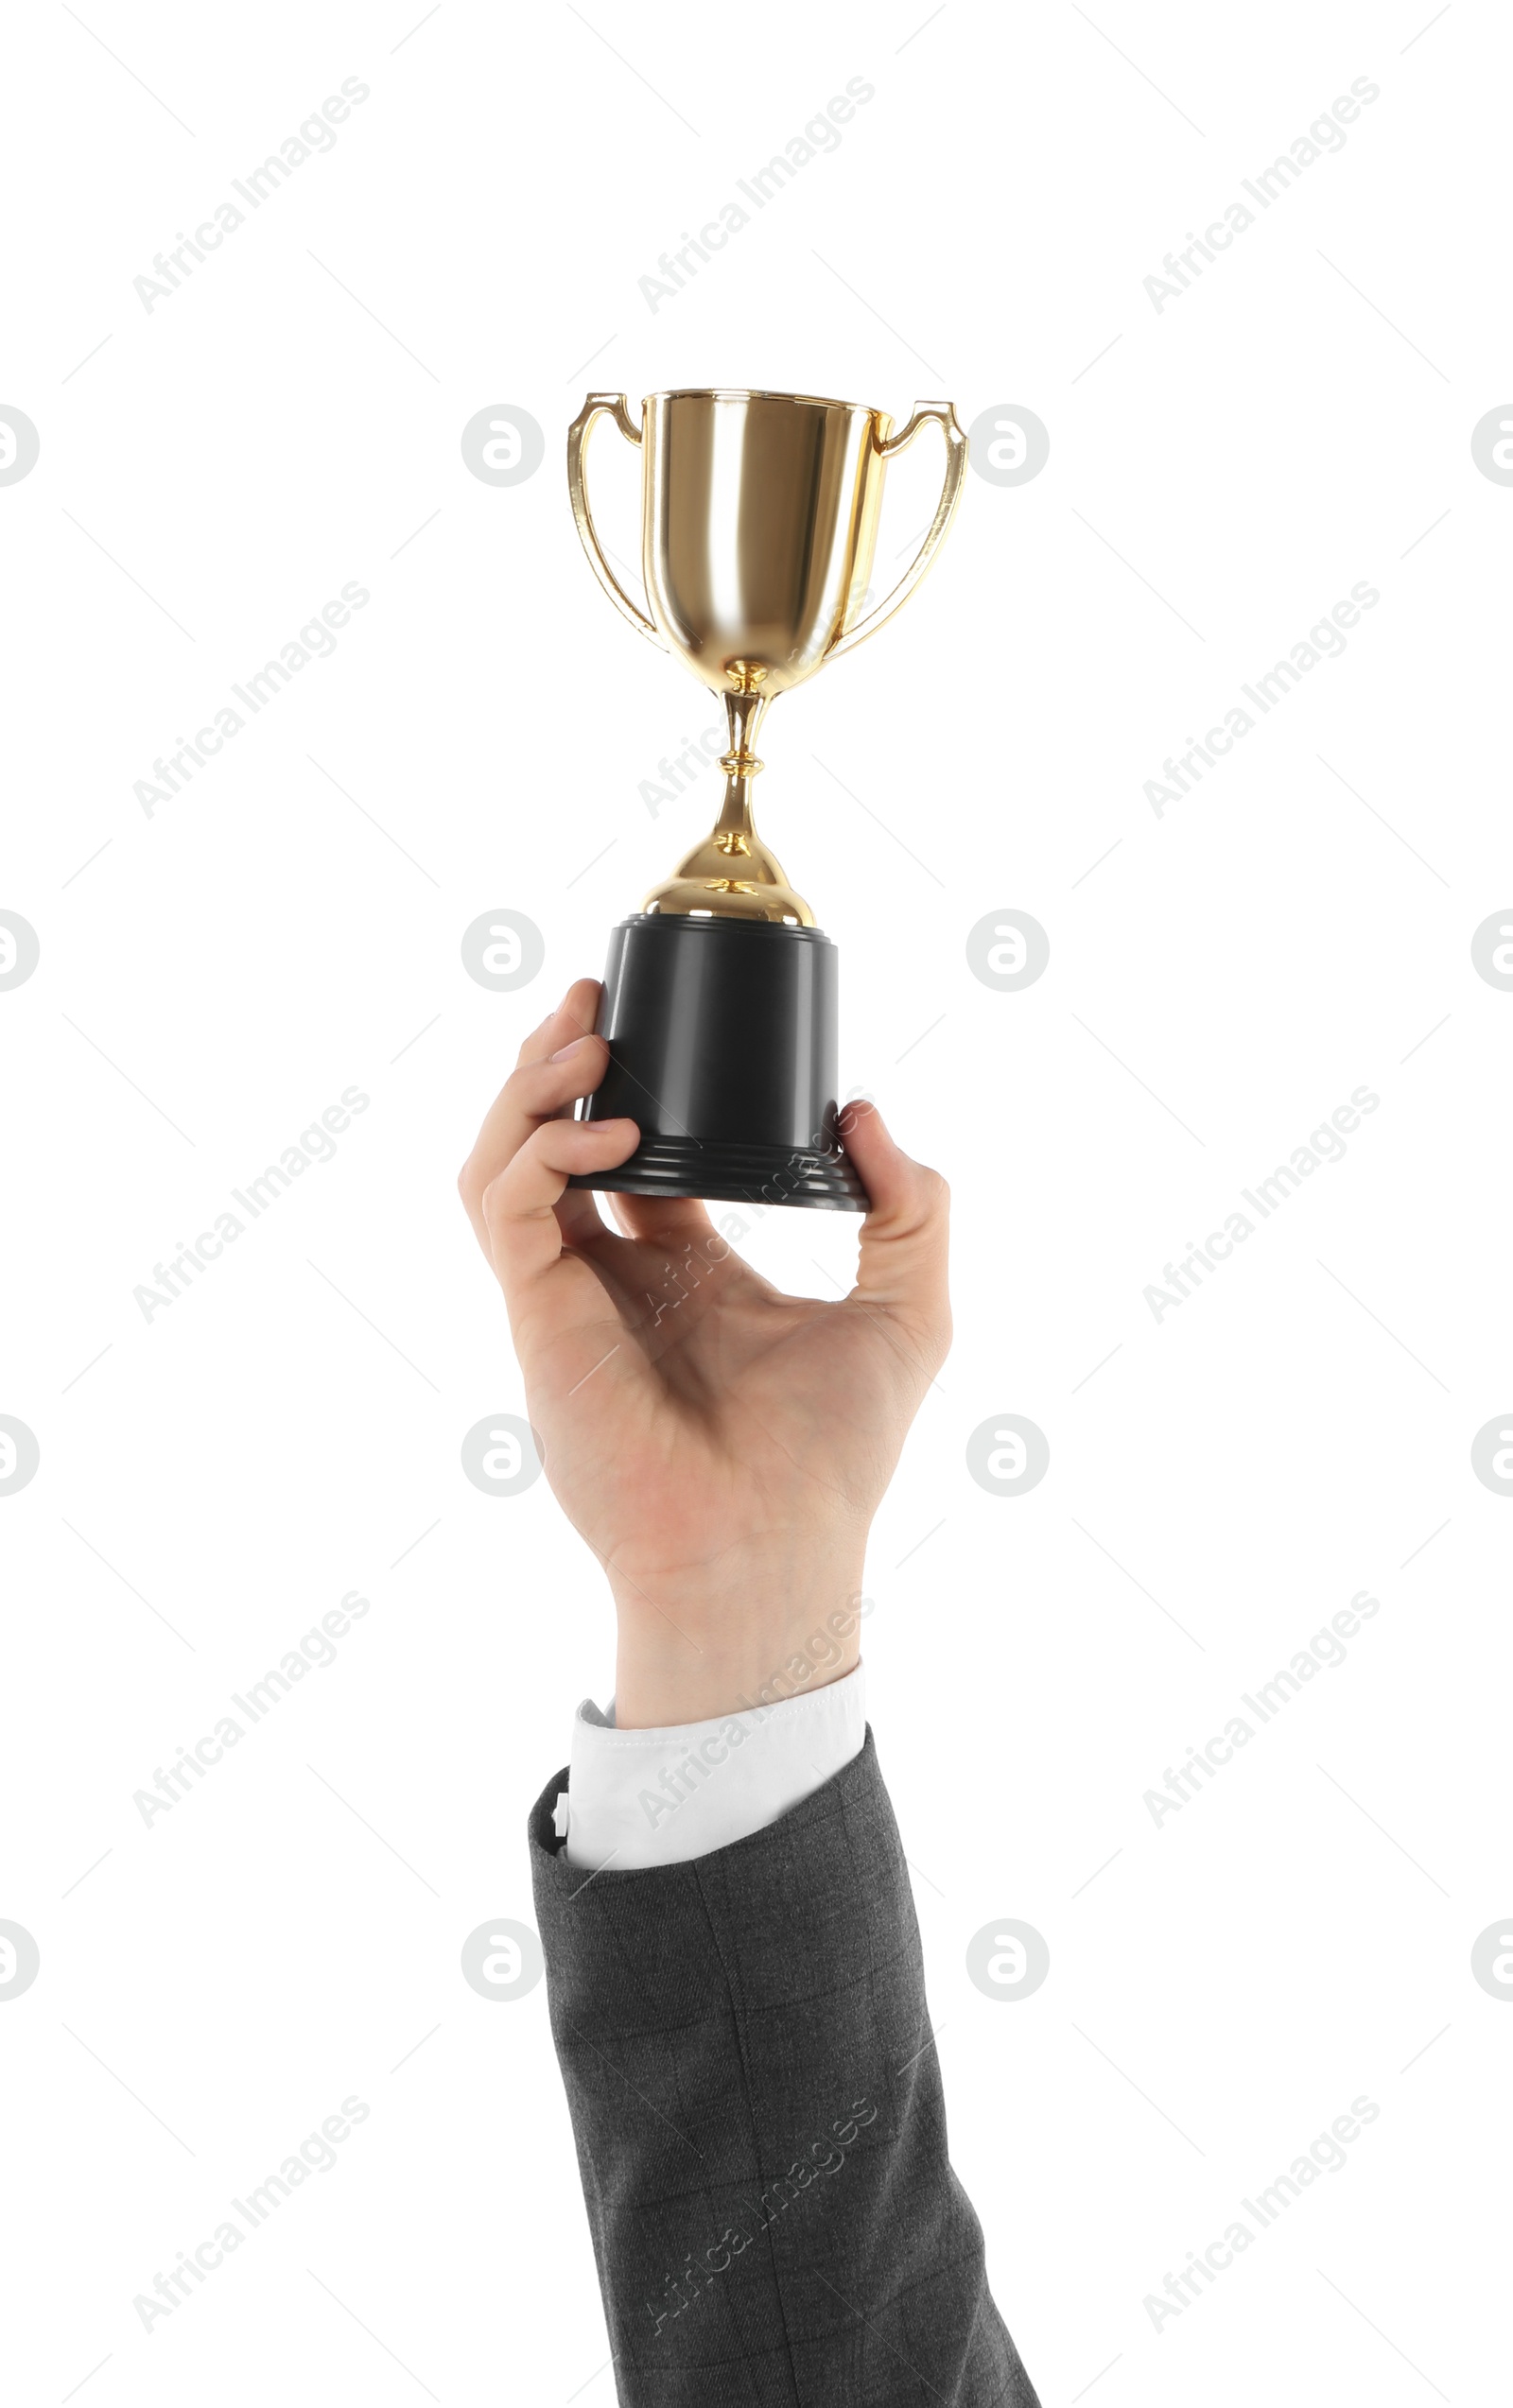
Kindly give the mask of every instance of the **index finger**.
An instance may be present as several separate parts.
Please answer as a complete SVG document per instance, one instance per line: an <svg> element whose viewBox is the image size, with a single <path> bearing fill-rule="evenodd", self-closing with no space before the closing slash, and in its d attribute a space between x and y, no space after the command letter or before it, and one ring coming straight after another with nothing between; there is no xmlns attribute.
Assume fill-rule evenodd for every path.
<svg viewBox="0 0 1513 2408"><path fill-rule="evenodd" d="M602 1043L582 1043L597 1013L600 990L597 980L576 980L559 1006L523 1041L515 1068L489 1108L458 1182L461 1199L485 1254L490 1252L482 1207L483 1193L543 1120L569 1117L575 1100L597 1087L607 1057ZM574 1236L586 1238L602 1225L591 1198L577 1191L564 1196L558 1213ZM579 1050L562 1063L556 1058L575 1046Z"/></svg>
<svg viewBox="0 0 1513 2408"><path fill-rule="evenodd" d="M600 981L584 978L574 981L554 1010L522 1042L515 1065L516 1071L549 1061L557 1051L594 1031L602 991ZM493 1161L497 1169L514 1152L527 1133L512 1104L512 1080L506 1081L485 1116L473 1149L474 1157Z"/></svg>

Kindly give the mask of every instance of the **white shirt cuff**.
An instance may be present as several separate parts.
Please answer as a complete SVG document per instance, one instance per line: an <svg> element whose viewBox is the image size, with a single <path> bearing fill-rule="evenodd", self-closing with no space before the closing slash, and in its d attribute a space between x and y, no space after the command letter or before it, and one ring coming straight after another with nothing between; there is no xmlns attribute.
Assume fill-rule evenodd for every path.
<svg viewBox="0 0 1513 2408"><path fill-rule="evenodd" d="M864 1673L860 1663L850 1674L807 1694L697 1724L624 1731L615 1726L613 1700L604 1713L589 1699L580 1705L573 1726L569 1789L558 1802L559 1828L565 1803L567 1861L587 1870L635 1870L691 1860L742 1838L780 1818L861 1753L865 1738Z"/></svg>

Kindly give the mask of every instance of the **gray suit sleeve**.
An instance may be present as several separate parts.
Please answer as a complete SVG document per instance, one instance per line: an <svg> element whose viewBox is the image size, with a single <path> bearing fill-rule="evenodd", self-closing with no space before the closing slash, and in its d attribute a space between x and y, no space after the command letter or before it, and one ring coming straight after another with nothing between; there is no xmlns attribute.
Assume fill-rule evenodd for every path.
<svg viewBox="0 0 1513 2408"><path fill-rule="evenodd" d="M920 1943L901 1846L869 1729L861 1755L775 1824L710 1855L656 1869L590 1874L566 1862L550 1813L566 1774L550 1782L530 1819L530 1853L553 2034L565 2084L622 2408L1036 2408L1036 2397L986 2286L981 2226L948 2160L941 2080L924 1993Z"/></svg>

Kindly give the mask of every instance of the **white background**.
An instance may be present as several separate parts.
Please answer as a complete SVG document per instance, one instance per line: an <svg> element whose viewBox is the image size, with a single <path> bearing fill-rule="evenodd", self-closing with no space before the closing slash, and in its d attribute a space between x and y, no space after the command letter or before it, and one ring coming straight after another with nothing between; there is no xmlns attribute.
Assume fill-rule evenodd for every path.
<svg viewBox="0 0 1513 2408"><path fill-rule="evenodd" d="M608 1595L546 1487L493 1500L461 1477L462 1432L524 1402L499 1304L455 1199L454 1171L521 1038L713 814L719 780L652 819L636 788L714 707L615 617L579 552L560 458L584 390L739 383L1043 418L1050 464L1019 488L973 475L940 564L901 620L769 720L761 825L843 952L843 1072L954 1186L957 1342L874 1532L871 1718L913 1864L958 2169L985 2226L993 2289L1046 2403L1487 2401L1504 2381L1509 2006L1471 1980L1472 1941L1507 1911L1507 1502L1472 1476L1471 1438L1508 1405L1507 996L1474 972L1470 933L1513 894L1505 742L1511 492L1477 472L1470 430L1507 396L1505 13L1467 0L1228 11L1114 0L740 11L401 7L28 6L12 17L0 137L10 192L1 396L40 428L38 466L0 494L8 840L0 901L39 931L40 968L0 999L9 1247L0 1407L37 1433L41 1471L0 1507L6 1547L3 1914L36 1936L42 1973L0 2012L15 2399L608 2402L613 2382L544 1992L494 2003L462 1983L461 1943L486 1917L532 1920L523 1818L613 1660ZM373 1610L195 1792L147 1829L131 1797L352 1587ZM1156 1828L1141 1797L1364 1587L1382 1610L1209 1790ZM351 580L372 595L339 642L150 819L131 788ZM1363 1083L1381 1107L1199 1292L1156 1323L1141 1291ZM352 1084L371 1107L185 1296L146 1322L131 1291ZM1157 819L1140 789L1361 580L1381 603L1216 770ZM273 2219L148 2334L131 2303L351 2094L372 2114ZM150 314L131 285L349 77L371 94L318 155ZM652 312L637 283L856 76L876 97L687 287ZM1381 97L1180 300L1156 312L1141 285L1361 76ZM1379 2119L1197 2301L1156 2331L1142 2303L1363 2093ZM762 1269L813 1293L850 1274L853 1222L791 1211L753 1239ZM971 1936L1007 1915L1045 1933L1051 1977L1022 2003L983 1997L964 1969ZM529 410L548 437L542 470L507 490L467 473L460 430L490 403ZM1028 1496L990 1497L965 1468L971 1430L1010 1412L1046 1431L1051 1471ZM465 975L461 929L506 907L545 933L541 977L500 996ZM1017 995L972 977L966 930L1009 907L1048 928L1050 969ZM878 583L930 512L940 450L927 434L890 489ZM610 542L633 553L633 455L601 427L593 462Z"/></svg>

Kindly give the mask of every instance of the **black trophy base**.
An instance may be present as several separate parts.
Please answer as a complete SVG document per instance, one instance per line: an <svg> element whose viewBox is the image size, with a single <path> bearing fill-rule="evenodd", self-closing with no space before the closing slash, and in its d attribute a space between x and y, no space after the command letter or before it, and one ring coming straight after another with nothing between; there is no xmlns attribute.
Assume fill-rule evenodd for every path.
<svg viewBox="0 0 1513 2408"><path fill-rule="evenodd" d="M827 1210L866 1212L869 1201L845 1155L797 1154L791 1149L702 1142L687 1137L646 1137L623 1165L602 1173L570 1176L570 1187L670 1198L691 1198L713 1202L794 1204Z"/></svg>
<svg viewBox="0 0 1513 2408"><path fill-rule="evenodd" d="M865 1212L870 1201L840 1140L837 1124L838 957L834 946L818 929L724 918L652 913L626 919L612 933L598 1028L611 1053L604 1079L584 1108L583 1118L633 1117L642 1140L628 1160L611 1170L570 1177L574 1189Z"/></svg>

